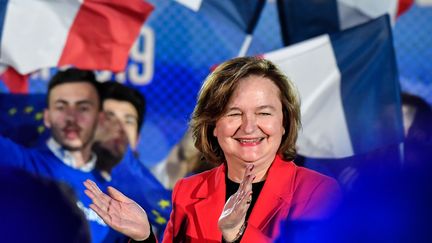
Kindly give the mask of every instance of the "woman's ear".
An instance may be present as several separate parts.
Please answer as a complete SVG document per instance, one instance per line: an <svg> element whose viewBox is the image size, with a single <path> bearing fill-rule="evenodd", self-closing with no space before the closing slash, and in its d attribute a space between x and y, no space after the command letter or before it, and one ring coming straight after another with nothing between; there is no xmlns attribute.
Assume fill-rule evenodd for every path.
<svg viewBox="0 0 432 243"><path fill-rule="evenodd" d="M216 125L213 129L213 136L216 137L217 137L217 132Z"/></svg>

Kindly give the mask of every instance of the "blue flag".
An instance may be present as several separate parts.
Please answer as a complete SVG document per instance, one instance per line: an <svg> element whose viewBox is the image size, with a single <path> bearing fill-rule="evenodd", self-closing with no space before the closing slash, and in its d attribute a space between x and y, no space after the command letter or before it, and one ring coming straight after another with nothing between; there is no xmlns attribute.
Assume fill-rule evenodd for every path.
<svg viewBox="0 0 432 243"><path fill-rule="evenodd" d="M46 105L45 95L38 94L24 95L0 93L0 134L13 140L18 143L28 147L31 146L36 146L44 143L48 137L49 133L43 123L43 111Z"/></svg>

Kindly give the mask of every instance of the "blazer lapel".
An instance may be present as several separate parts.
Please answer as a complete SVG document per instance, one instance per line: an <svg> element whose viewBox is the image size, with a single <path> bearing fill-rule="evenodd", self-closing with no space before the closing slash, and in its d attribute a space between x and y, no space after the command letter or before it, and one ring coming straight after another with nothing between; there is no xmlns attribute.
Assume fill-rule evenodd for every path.
<svg viewBox="0 0 432 243"><path fill-rule="evenodd" d="M274 223L278 223L279 219L275 219L274 217L279 214L279 217L286 217L288 213L287 209L288 209L292 199L295 174L295 165L291 162L285 162L277 155L269 170L267 178L263 188L253 209L249 218L248 223L249 224L268 234L272 234L275 226Z"/></svg>
<svg viewBox="0 0 432 243"><path fill-rule="evenodd" d="M203 239L220 241L222 239L222 235L218 228L217 223L224 206L225 202L226 187L225 184L225 165L221 165L203 182L198 190L196 195L199 200L194 206L196 211L198 225L196 227L198 236Z"/></svg>

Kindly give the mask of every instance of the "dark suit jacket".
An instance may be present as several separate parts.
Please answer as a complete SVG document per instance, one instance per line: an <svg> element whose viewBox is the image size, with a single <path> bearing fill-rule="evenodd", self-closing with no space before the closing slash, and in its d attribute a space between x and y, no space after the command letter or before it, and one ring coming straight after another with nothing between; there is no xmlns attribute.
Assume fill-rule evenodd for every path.
<svg viewBox="0 0 432 243"><path fill-rule="evenodd" d="M248 220L247 226L241 242L270 242L279 235L279 224L283 219L302 220L314 220L326 218L337 206L341 197L339 186L335 180L311 170L297 166L292 162L283 161L278 155L269 169L267 179ZM217 225L218 220L224 206L226 189L225 180L226 166L222 165L211 170L180 180L176 185L173 191L173 210L164 235L164 242L221 242L222 235Z"/></svg>

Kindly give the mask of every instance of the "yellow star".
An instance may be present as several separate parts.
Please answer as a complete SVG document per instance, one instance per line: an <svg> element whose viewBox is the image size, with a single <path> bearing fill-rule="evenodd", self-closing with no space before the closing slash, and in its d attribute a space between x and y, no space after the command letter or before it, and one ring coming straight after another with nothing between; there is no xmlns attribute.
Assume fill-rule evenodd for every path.
<svg viewBox="0 0 432 243"><path fill-rule="evenodd" d="M43 117L43 113L41 112L37 112L35 115L35 120L41 120Z"/></svg>
<svg viewBox="0 0 432 243"><path fill-rule="evenodd" d="M152 212L156 217L155 221L157 222L155 223L162 224L160 225L165 224L167 223L167 220L160 215L156 210L152 210Z"/></svg>
<svg viewBox="0 0 432 243"><path fill-rule="evenodd" d="M43 125L39 125L41 126L38 126L37 130L39 134L43 133L45 131L45 127Z"/></svg>
<svg viewBox="0 0 432 243"><path fill-rule="evenodd" d="M170 201L168 200L161 199L158 203L158 204L162 209L166 209L165 208L170 206Z"/></svg>
<svg viewBox="0 0 432 243"><path fill-rule="evenodd" d="M26 108L25 106L24 112L28 114L29 113L30 113L35 109L31 106L27 106Z"/></svg>
<svg viewBox="0 0 432 243"><path fill-rule="evenodd" d="M8 112L10 116L12 116L16 114L17 110L16 108L11 108L11 110L10 108Z"/></svg>

